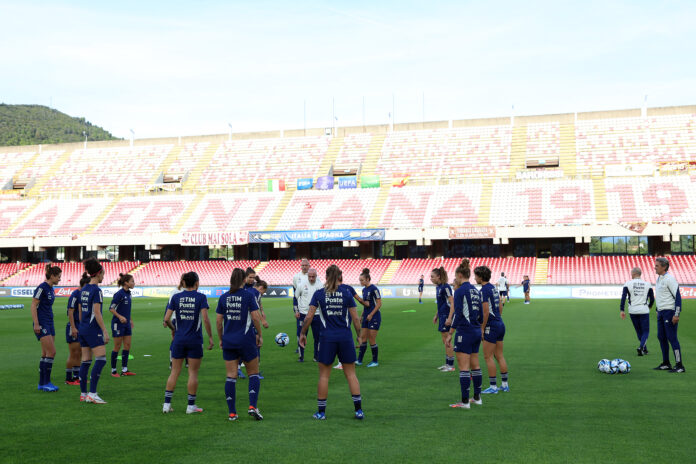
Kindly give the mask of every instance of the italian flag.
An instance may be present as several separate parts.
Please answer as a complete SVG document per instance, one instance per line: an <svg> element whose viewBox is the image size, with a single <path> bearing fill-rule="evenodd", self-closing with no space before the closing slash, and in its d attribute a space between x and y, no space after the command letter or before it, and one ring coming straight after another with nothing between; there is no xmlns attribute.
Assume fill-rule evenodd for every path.
<svg viewBox="0 0 696 464"><path fill-rule="evenodd" d="M271 180L269 179L267 182L267 190L270 191L285 191L285 184L284 180L277 180L279 179Z"/></svg>

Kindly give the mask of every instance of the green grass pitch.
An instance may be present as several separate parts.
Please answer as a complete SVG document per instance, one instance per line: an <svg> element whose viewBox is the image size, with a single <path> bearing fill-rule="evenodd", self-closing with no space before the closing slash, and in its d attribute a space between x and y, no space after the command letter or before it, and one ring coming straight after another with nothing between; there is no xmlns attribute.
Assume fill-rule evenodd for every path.
<svg viewBox="0 0 696 464"><path fill-rule="evenodd" d="M379 336L380 366L375 368L358 367L366 419L362 422L354 421L352 402L341 371L332 371L326 422L315 421L317 368L313 362L297 363L294 353L295 329L289 300L264 299L271 328L265 331L261 365L264 376L258 405L266 420L258 422L243 414L238 422L228 422L224 391L225 371L219 347L205 354L201 370L197 404L206 410L199 416L186 416L186 373L182 374L173 401L175 412L167 416L160 413L168 367L169 331L161 327L164 299L134 299L133 317L135 326L130 367L138 376L112 379L107 366L99 383L99 394L109 403L103 406L79 403L79 387L63 385L67 347L64 341L65 299L58 299L55 306L57 356L52 379L62 389L54 394L36 392L40 348L33 335L29 310L30 300L4 298L0 304L25 303L26 309L0 311L0 446L2 463L123 462L171 463L228 462L237 458L257 462L440 462L462 460L474 462L686 462L693 457L693 432L696 428L696 400L692 356L696 342L696 327L691 316L696 308L694 301L686 301L679 333L687 374L673 374L651 370L661 361L653 312L648 357L636 357L637 342L630 321L620 321L617 300L535 300L529 307L516 300L504 307L506 356L510 367L510 393L482 397L485 405L467 410L449 409L448 404L459 400L458 372L442 373L435 369L444 362L443 347L432 321L435 306L431 300L420 306L415 300L384 299L382 329ZM624 357L633 365L629 375L601 375L596 368L598 359ZM241 412L247 408L247 380L237 383L237 407ZM277 332L291 333L291 346L280 349L272 340ZM484 389L488 382L484 366Z"/></svg>

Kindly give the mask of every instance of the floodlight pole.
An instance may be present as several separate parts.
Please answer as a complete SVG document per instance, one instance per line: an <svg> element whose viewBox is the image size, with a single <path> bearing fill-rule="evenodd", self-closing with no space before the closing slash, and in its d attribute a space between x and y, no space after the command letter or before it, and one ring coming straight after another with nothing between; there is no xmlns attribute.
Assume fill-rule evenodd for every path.
<svg viewBox="0 0 696 464"><path fill-rule="evenodd" d="M229 135L228 139L231 143L232 140L233 128L232 124L228 122L229 131Z"/></svg>

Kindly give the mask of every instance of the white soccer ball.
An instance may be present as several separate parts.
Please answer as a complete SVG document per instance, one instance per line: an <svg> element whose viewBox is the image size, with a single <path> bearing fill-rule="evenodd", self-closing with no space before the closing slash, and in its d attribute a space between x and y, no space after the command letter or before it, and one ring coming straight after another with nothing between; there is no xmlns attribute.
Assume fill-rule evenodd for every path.
<svg viewBox="0 0 696 464"><path fill-rule="evenodd" d="M620 359L612 359L609 366L610 372L608 373L612 374L615 374L619 372L619 366L622 360Z"/></svg>
<svg viewBox="0 0 696 464"><path fill-rule="evenodd" d="M618 367L619 373L630 373L631 367L630 363L628 361L622 360L621 361Z"/></svg>
<svg viewBox="0 0 696 464"><path fill-rule="evenodd" d="M284 333L278 333L275 337L275 343L279 346L284 347L288 345L290 341L288 334Z"/></svg>
<svg viewBox="0 0 696 464"><path fill-rule="evenodd" d="M601 359L598 363L597 367L600 372L605 373L609 373L609 368L610 360L606 359Z"/></svg>

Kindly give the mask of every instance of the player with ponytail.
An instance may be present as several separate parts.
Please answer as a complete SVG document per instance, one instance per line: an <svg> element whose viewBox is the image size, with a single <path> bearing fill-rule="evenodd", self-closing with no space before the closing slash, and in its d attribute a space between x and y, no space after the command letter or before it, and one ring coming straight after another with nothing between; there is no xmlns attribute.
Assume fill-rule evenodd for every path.
<svg viewBox="0 0 696 464"><path fill-rule="evenodd" d="M122 371L119 376L132 376L136 374L128 370L128 360L130 352L133 323L131 317L132 296L131 291L136 284L132 275L121 273L117 282L120 288L114 295L110 307L110 311L113 315L111 322L112 331L112 335L114 342L114 347L111 354L111 377L119 377L116 367L118 354L123 344L122 359Z"/></svg>
<svg viewBox="0 0 696 464"><path fill-rule="evenodd" d="M476 282L482 286L480 291L482 304L481 338L483 342L484 357L487 365L490 385L483 393L488 394L496 394L500 391L509 392L508 379L508 367L503 354L503 342L506 329L502 319L502 308L499 295L494 286L490 283L491 271L487 266L478 266L474 271ZM500 368L502 384L500 389L497 388L496 360Z"/></svg>
<svg viewBox="0 0 696 464"><path fill-rule="evenodd" d="M80 279L79 288L73 291L68 300L67 314L68 318L68 322L66 326L66 341L69 347L69 357L66 363L66 384L73 385L79 385L79 373L81 361L81 348L78 336L78 329L80 322L80 294L83 287L89 282L89 278L84 276Z"/></svg>
<svg viewBox="0 0 696 464"><path fill-rule="evenodd" d="M62 271L59 267L48 264L45 268L46 281L37 286L33 294L31 309L31 314L33 325L33 330L37 339L41 345L41 356L39 366L40 373L38 387L38 391L54 392L60 389L51 382L51 372L56 352L55 345L55 329L53 317L53 304L55 300L54 286L61 281Z"/></svg>
<svg viewBox="0 0 696 464"><path fill-rule="evenodd" d="M430 275L431 281L436 287L436 302L437 308L436 313L433 319L433 323L438 325L438 330L441 334L442 341L445 346L446 356L446 363L438 368L441 372L450 372L454 371L454 350L446 345L446 337L450 330L454 312L453 301L453 293L452 288L448 282L447 272L443 266L432 270Z"/></svg>
<svg viewBox="0 0 696 464"><path fill-rule="evenodd" d="M370 270L366 267L359 276L360 282L363 286L362 297L362 303L364 307L361 320L361 326L359 354L356 364L362 365L367 346L367 342L369 341L372 353L372 360L367 367L374 367L378 366L378 346L376 340L377 334L381 324L381 314L380 309L382 305L380 290L371 282Z"/></svg>
<svg viewBox="0 0 696 464"><path fill-rule="evenodd" d="M109 341L109 336L102 317L103 294L98 285L104 280L104 267L94 258L89 258L84 262L85 272L82 278L88 278L89 282L83 288L80 294L80 305L81 311L79 332L79 338L82 349L82 361L80 369L80 382L81 392L80 401L97 404L103 404L107 403L97 394L97 388L102 370L106 363L105 346ZM95 363L92 369L89 384L89 393L87 393L87 380L93 356L95 359Z"/></svg>

